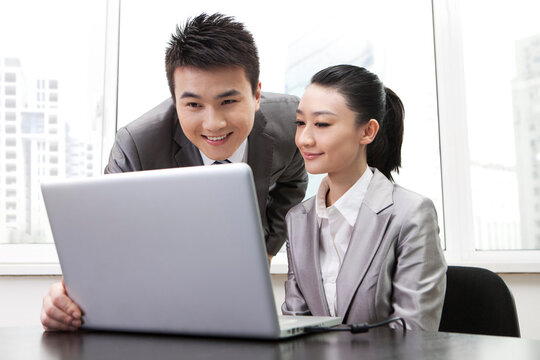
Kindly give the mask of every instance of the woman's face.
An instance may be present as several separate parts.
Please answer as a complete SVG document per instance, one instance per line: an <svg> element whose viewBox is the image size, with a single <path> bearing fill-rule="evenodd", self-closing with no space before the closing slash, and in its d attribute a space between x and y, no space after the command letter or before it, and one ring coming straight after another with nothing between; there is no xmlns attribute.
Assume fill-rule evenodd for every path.
<svg viewBox="0 0 540 360"><path fill-rule="evenodd" d="M356 113L348 108L344 97L335 89L312 84L306 90L300 102L297 112L297 127L295 142L305 161L306 170L310 173L315 174L328 173L329 175L353 173L366 166L365 144L363 144L363 126L356 125L355 120Z"/></svg>

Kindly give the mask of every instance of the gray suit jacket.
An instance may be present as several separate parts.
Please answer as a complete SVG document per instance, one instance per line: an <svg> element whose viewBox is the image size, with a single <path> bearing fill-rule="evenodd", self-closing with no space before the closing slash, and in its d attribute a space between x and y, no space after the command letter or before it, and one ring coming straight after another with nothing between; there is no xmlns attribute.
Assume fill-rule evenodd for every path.
<svg viewBox="0 0 540 360"><path fill-rule="evenodd" d="M293 96L262 92L260 110L256 112L253 129L248 137L248 163L252 168L261 217L263 223L268 254L276 254L284 242L286 229L284 218L289 209L303 199L307 183L307 176L302 158L294 143L296 112L299 99ZM118 130L105 173L113 173L189 166L204 165L199 150L189 141L182 131L172 99L168 99L136 120Z"/></svg>
<svg viewBox="0 0 540 360"><path fill-rule="evenodd" d="M343 323L379 322L397 316L403 317L410 328L438 331L446 285L446 265L440 244L436 211L431 200L393 184L376 169L360 209L355 227L337 279L337 315L344 318ZM286 218L288 229L287 247L289 263L289 272L285 287L286 296L281 310L288 315L330 315L322 283L319 256L319 230L314 197L292 208Z"/></svg>

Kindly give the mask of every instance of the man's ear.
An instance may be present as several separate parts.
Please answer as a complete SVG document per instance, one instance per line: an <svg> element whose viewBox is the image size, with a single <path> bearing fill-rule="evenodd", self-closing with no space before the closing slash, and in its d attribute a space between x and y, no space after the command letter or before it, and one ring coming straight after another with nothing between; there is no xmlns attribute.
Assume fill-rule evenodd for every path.
<svg viewBox="0 0 540 360"><path fill-rule="evenodd" d="M372 143L379 130L379 126L378 121L374 119L370 119L367 123L361 126L359 143L365 145Z"/></svg>
<svg viewBox="0 0 540 360"><path fill-rule="evenodd" d="M258 84L257 89L255 94L256 106L255 110L258 111L260 107L261 89L261 83L259 80Z"/></svg>

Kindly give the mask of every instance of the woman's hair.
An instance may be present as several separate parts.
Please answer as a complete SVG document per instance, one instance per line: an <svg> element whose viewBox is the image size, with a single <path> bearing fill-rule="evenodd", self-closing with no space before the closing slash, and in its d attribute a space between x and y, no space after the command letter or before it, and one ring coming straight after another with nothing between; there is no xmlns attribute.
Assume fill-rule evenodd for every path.
<svg viewBox="0 0 540 360"><path fill-rule="evenodd" d="M321 70L312 77L311 83L335 89L344 96L348 107L357 114L355 122L359 125L365 124L371 119L376 119L379 124L379 131L372 143L367 146L367 161L368 165L376 168L392 181L391 171L399 172L401 164L401 149L403 137L404 106L398 96L390 89L384 86L378 76L361 67L350 65L337 65Z"/></svg>

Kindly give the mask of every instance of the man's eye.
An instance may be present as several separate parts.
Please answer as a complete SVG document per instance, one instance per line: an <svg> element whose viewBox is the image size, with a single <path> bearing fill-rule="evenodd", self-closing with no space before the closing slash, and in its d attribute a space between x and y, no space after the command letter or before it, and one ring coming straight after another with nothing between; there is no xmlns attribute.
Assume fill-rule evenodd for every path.
<svg viewBox="0 0 540 360"><path fill-rule="evenodd" d="M186 104L187 107L196 108L201 107L201 105L197 103L191 102Z"/></svg>
<svg viewBox="0 0 540 360"><path fill-rule="evenodd" d="M236 100L232 99L227 99L223 101L222 104L224 105L231 104L236 102Z"/></svg>
<svg viewBox="0 0 540 360"><path fill-rule="evenodd" d="M305 125L304 121L298 120L296 122L295 120L295 124L297 125L297 127Z"/></svg>

